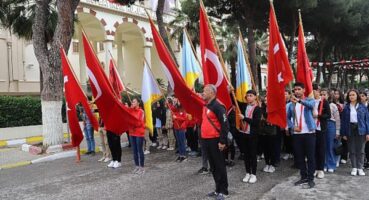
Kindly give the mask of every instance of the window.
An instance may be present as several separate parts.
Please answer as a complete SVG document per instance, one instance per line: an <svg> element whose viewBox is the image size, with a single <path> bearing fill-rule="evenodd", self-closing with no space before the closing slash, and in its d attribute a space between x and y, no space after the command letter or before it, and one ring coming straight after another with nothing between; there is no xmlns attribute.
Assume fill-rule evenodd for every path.
<svg viewBox="0 0 369 200"><path fill-rule="evenodd" d="M79 43L78 42L74 42L72 43L73 47L72 45L73 51L75 53L79 52Z"/></svg>

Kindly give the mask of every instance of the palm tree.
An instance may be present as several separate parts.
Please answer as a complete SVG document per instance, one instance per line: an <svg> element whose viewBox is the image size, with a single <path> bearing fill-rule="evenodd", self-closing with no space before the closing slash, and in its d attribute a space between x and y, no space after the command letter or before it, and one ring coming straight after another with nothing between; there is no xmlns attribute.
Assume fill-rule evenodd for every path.
<svg viewBox="0 0 369 200"><path fill-rule="evenodd" d="M59 52L59 48L62 47L68 51L73 34L75 11L80 0L39 0L35 1L23 0L3 0L0 4L1 5L0 14L1 25L8 29L14 34L21 38L32 40L34 48L35 55L38 61L43 79L41 95L42 112L43 134L44 138L43 145L46 147L52 145L61 144L63 141L62 120L61 111L62 107L63 87L61 64Z"/></svg>

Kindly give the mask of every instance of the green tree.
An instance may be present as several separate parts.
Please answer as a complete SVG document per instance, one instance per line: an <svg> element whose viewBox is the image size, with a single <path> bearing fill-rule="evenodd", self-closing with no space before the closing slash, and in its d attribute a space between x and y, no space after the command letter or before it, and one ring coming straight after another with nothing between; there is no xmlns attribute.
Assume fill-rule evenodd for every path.
<svg viewBox="0 0 369 200"><path fill-rule="evenodd" d="M1 25L8 29L13 33L22 38L28 39L32 39L35 54L38 61L43 79L41 95L42 117L44 141L43 142L44 146L59 144L63 143L62 120L61 111L62 107L63 87L61 65L59 50L61 46L68 51L73 33L74 17L76 8L80 0L39 0L35 1L23 0L3 0L1 3L0 17Z"/></svg>

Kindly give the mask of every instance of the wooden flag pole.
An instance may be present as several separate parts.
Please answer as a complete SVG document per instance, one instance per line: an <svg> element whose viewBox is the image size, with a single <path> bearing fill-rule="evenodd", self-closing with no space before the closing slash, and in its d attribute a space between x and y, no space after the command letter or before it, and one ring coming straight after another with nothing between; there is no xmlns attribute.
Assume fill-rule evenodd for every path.
<svg viewBox="0 0 369 200"><path fill-rule="evenodd" d="M79 163L81 159L80 150L80 145L77 146L76 155L76 162Z"/></svg>

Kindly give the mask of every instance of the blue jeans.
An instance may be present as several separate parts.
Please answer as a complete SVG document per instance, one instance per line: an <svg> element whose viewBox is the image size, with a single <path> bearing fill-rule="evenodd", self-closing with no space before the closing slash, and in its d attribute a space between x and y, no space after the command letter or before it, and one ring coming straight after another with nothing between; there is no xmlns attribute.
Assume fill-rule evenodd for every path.
<svg viewBox="0 0 369 200"><path fill-rule="evenodd" d="M134 157L134 161L136 166L143 167L144 167L144 156L143 147L144 137L130 136L130 139L133 151Z"/></svg>
<svg viewBox="0 0 369 200"><path fill-rule="evenodd" d="M92 126L85 126L84 131L87 143L87 148L88 152L95 152L95 144L94 135L94 131Z"/></svg>
<svg viewBox="0 0 369 200"><path fill-rule="evenodd" d="M176 129L173 131L175 131L177 142L178 149L179 151L179 155L183 157L184 156L186 156L186 141L185 130L180 130Z"/></svg>
<svg viewBox="0 0 369 200"><path fill-rule="evenodd" d="M326 143L326 149L325 164L325 168L335 170L336 168L337 161L338 157L339 156L335 155L334 150L336 143L336 124L334 121L328 120L327 126Z"/></svg>

